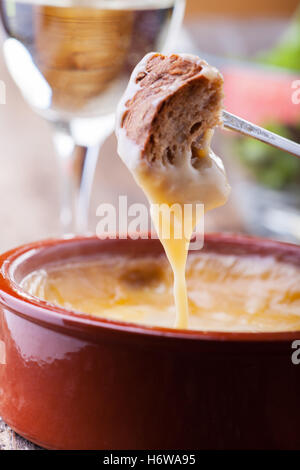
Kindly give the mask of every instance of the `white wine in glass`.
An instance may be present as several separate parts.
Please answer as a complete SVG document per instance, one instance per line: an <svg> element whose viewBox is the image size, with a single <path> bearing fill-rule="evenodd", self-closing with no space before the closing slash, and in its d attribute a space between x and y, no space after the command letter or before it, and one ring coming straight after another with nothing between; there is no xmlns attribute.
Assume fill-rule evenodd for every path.
<svg viewBox="0 0 300 470"><path fill-rule="evenodd" d="M61 220L64 232L82 232L86 230L89 198L99 147L113 129L115 108L124 90L133 67L149 51L167 51L180 26L184 11L184 0L0 0L1 19L6 35L4 43L4 54L9 71L25 98L34 110L50 122L53 128L54 143L59 158L62 180L62 197Z"/></svg>

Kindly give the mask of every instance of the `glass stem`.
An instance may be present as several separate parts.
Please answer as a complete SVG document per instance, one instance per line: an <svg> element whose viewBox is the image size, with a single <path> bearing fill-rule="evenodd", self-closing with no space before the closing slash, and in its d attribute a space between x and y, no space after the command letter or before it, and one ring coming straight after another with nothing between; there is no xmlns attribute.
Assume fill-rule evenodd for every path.
<svg viewBox="0 0 300 470"><path fill-rule="evenodd" d="M90 206L93 184L95 174L99 156L102 146L108 137L112 134L115 124L115 117L114 113L105 115L89 120L74 120L71 124L72 133L75 137L76 142L80 142L86 149L85 160L82 168L81 181L78 195L77 208L77 224L79 232L87 231L88 225L88 218Z"/></svg>
<svg viewBox="0 0 300 470"><path fill-rule="evenodd" d="M71 134L69 124L60 122L54 124L53 141L58 157L58 162L60 167L61 183L61 200L60 217L63 233L82 233L87 231L87 214L81 214L82 206L79 202L83 175L88 151L87 147L76 144Z"/></svg>
<svg viewBox="0 0 300 470"><path fill-rule="evenodd" d="M91 120L85 119L86 120L79 119L69 122L53 122L53 138L60 168L61 180L61 204L60 217L63 230L64 233L84 233L88 231L88 218L93 181L98 160L99 152L104 142L113 131L115 119L114 114L108 114Z"/></svg>
<svg viewBox="0 0 300 470"><path fill-rule="evenodd" d="M102 143L86 148L85 163L84 161L81 183L78 196L77 207L77 227L80 232L86 232L88 229L88 220L90 204L94 178L100 149L101 149Z"/></svg>

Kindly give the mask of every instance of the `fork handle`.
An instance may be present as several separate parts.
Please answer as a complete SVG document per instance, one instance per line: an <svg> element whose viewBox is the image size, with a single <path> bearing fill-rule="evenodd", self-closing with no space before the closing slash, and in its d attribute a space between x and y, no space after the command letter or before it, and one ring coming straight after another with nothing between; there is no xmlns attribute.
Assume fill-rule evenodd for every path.
<svg viewBox="0 0 300 470"><path fill-rule="evenodd" d="M226 111L223 111L223 124L224 128L235 131L241 134L249 136L277 148L287 152L299 158L300 158L300 144L280 136L261 127L251 123Z"/></svg>

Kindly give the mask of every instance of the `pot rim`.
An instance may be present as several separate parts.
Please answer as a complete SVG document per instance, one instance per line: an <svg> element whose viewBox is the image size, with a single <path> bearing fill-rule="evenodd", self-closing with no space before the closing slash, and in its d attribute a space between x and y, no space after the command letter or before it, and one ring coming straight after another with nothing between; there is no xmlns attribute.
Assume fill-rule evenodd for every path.
<svg viewBox="0 0 300 470"><path fill-rule="evenodd" d="M142 325L133 323L102 318L71 310L55 305L24 292L13 278L11 271L13 265L36 254L41 250L74 242L98 241L104 243L108 240L100 240L96 235L88 234L86 235L69 235L59 238L53 238L25 244L3 253L0 257L0 305L11 310L16 314L32 322L49 326L53 328L94 332L106 330L129 334L191 340L201 340L235 342L275 342L292 341L300 338L300 330L284 332L235 332L188 330ZM266 250L276 254L286 254L299 260L299 270L300 268L300 245L293 244L245 235L228 233L211 233L205 235L205 241L227 245L235 245L250 248L259 248L262 253ZM127 237L125 241L130 240L133 244L135 240L131 240ZM113 242L121 241L118 237Z"/></svg>

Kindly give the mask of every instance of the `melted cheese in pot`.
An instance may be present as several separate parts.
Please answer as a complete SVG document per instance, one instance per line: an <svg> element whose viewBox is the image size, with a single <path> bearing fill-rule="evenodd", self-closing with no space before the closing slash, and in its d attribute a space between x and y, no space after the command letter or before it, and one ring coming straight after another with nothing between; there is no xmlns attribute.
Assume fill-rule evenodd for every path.
<svg viewBox="0 0 300 470"><path fill-rule="evenodd" d="M300 271L299 266L278 261L271 256L220 254L194 251L188 255L186 270L189 310L189 328L194 330L215 331L238 331L247 332L293 331L300 330ZM171 268L165 256L136 258L125 254L121 256L113 255L103 255L97 259L74 260L67 264L50 265L27 276L22 283L22 288L30 294L60 306L104 318L152 326L173 327L176 315L172 292L173 277Z"/></svg>

